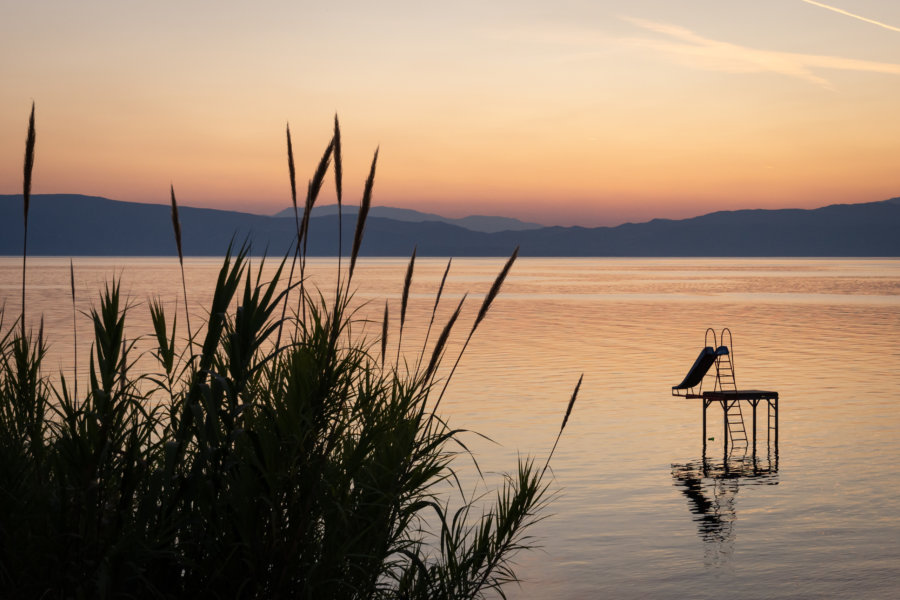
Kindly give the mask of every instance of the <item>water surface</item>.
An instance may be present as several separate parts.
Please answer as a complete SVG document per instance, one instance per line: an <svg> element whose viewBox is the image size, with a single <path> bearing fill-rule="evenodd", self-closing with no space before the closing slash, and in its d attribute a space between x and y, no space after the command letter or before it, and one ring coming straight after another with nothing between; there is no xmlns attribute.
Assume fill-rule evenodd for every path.
<svg viewBox="0 0 900 600"><path fill-rule="evenodd" d="M518 453L544 457L551 446L576 380L584 372L582 391L553 463L557 494L548 518L533 530L543 549L518 556L519 572L526 581L509 595L519 598L846 598L892 598L900 581L900 413L900 261L810 259L524 259L517 262L497 302L470 345L441 409L453 425L479 431L493 440L468 439L490 481L514 466ZM781 408L778 452L766 444L762 410L758 455L724 460L714 408L710 408L710 446L703 457L700 402L671 397L669 388L680 381L703 344L705 328L731 328L738 387L779 391ZM172 311L184 309L176 259L79 258L75 260L77 308L88 310L103 282L116 274L135 306L130 319L129 336L150 332L145 299L158 294ZM31 317L43 312L52 346L47 365L71 373L72 318L67 259L39 258L29 260L28 304ZM380 319L386 298L397 316L406 260L364 259L358 266L357 299L363 306L359 315ZM437 318L441 325L464 292L471 292L467 324L504 261L495 259L455 259ZM422 342L446 260L418 260L402 354L412 360ZM195 258L186 262L191 310L200 321L221 261ZM0 260L0 294L9 314L18 312L21 262L4 258ZM335 260L311 260L312 278L328 290L334 285ZM79 317L80 361L86 361L89 322ZM378 331L380 323L359 324L356 332ZM396 354L397 330L391 330L389 357Z"/></svg>

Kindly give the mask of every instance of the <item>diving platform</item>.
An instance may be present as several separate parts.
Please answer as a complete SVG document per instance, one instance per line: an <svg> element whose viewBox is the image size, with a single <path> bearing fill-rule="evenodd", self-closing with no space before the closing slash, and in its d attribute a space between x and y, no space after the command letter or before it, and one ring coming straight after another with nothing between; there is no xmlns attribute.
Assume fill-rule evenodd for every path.
<svg viewBox="0 0 900 600"><path fill-rule="evenodd" d="M702 434L704 457L708 441L715 440L707 435L707 410L711 404L720 404L723 415L723 449L726 456L731 452L742 449L746 453L752 442L752 452L755 457L757 450L757 415L759 404L765 403L767 418L767 447L773 444L776 455L778 450L778 392L759 390L738 390L736 383L732 334L728 327L722 330L718 339L714 330L710 328L705 332L704 347L681 383L672 387L672 395L688 399L700 399L702 404ZM703 384L714 368L716 373L711 389L703 390ZM744 413L745 409L749 411L750 431Z"/></svg>

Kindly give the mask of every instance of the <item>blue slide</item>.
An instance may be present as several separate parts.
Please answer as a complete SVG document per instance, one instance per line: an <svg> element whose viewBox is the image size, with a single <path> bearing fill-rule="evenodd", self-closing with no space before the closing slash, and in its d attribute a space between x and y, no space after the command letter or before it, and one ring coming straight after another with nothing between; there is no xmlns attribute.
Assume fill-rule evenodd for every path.
<svg viewBox="0 0 900 600"><path fill-rule="evenodd" d="M672 390L687 389L692 388L698 385L719 356L728 354L728 350L727 346L719 346L716 350L708 346L703 348L683 381L678 386L673 386Z"/></svg>

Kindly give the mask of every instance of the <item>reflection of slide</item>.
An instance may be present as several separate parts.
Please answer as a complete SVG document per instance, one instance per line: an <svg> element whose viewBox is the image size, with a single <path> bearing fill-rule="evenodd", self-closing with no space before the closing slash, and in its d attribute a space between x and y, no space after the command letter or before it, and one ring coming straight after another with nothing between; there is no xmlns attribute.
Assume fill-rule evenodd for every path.
<svg viewBox="0 0 900 600"><path fill-rule="evenodd" d="M698 385L719 356L728 354L728 350L727 346L719 346L718 349L714 349L710 346L703 348L690 370L682 382L678 386L673 386L673 390L689 389Z"/></svg>

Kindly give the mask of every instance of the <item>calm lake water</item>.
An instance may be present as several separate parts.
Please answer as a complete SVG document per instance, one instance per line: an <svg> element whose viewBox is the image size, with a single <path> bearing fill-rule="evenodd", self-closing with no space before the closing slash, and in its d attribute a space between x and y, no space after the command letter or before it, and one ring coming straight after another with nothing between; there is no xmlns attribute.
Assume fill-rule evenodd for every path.
<svg viewBox="0 0 900 600"><path fill-rule="evenodd" d="M517 262L501 294L469 348L441 406L452 426L475 430L492 439L467 438L489 483L514 466L518 454L546 457L577 379L584 372L583 388L553 462L555 499L545 520L532 530L543 548L517 557L523 585L507 589L512 598L896 598L900 571L900 260L696 259L524 259ZM731 329L738 387L780 392L779 450L766 442L765 410L760 410L757 459L739 452L724 471L720 409L710 406L709 444L704 461L700 401L672 398L670 388L681 380L702 346L706 327ZM135 305L127 332L133 337L150 333L146 298L159 294L172 309L183 306L177 259L76 258L75 267L78 309L87 310L103 283L116 274ZM30 316L43 312L52 346L46 364L53 370L71 371L72 324L68 259L38 258L29 260L28 300ZM361 313L379 321L387 298L393 315L398 315L406 260L367 259L358 264L357 300L364 304ZM402 354L413 361L422 341L446 260L418 260ZM454 260L438 319L441 326L462 294L470 291L468 324L503 262L499 259ZM196 258L186 262L192 312L200 322L220 261ZM0 257L0 302L6 300L8 314L19 313L20 261ZM327 290L333 287L336 260L318 259L310 262L313 278ZM82 316L78 321L81 365L86 362L89 324ZM389 356L395 356L397 333L391 331ZM460 470L471 474L470 460L459 458Z"/></svg>

